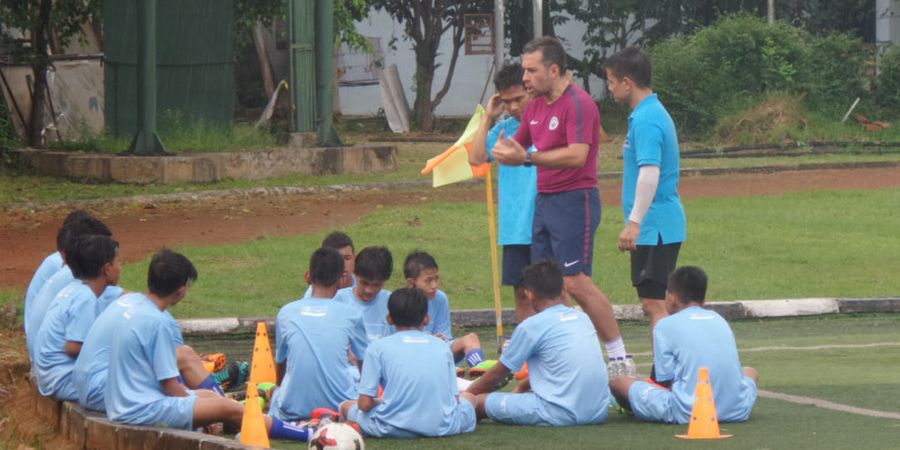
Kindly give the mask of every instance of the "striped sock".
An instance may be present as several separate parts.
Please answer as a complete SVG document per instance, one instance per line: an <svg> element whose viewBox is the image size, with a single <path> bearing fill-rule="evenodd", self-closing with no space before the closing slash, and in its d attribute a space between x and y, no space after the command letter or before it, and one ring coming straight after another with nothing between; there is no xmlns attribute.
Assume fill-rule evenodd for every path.
<svg viewBox="0 0 900 450"><path fill-rule="evenodd" d="M485 360L485 356L482 349L478 348L470 351L466 354L465 358L469 366L473 367L477 365Z"/></svg>

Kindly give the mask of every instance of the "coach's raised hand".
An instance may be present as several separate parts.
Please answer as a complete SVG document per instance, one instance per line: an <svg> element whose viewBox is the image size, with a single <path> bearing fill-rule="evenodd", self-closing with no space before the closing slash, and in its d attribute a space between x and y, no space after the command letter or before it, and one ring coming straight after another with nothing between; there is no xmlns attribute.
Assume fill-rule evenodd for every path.
<svg viewBox="0 0 900 450"><path fill-rule="evenodd" d="M514 139L506 137L505 132L501 132L495 145L492 151L493 156L496 161L502 164L510 166L515 166L522 165L526 158L527 150Z"/></svg>

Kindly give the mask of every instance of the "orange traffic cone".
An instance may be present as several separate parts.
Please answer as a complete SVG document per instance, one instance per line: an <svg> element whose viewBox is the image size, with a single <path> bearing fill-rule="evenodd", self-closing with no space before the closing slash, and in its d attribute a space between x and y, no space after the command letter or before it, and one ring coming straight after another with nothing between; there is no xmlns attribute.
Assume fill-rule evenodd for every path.
<svg viewBox="0 0 900 450"><path fill-rule="evenodd" d="M687 435L675 435L676 437L684 439L722 439L732 437L732 435L724 435L720 434L714 398L712 388L710 383L708 369L704 367L700 369L698 376L698 383L695 390L694 404L692 410L692 414Z"/></svg>
<svg viewBox="0 0 900 450"><path fill-rule="evenodd" d="M240 434L240 443L244 445L265 448L270 448L270 443L263 416L258 399L257 387L255 383L251 382L247 384L247 395L245 403Z"/></svg>
<svg viewBox="0 0 900 450"><path fill-rule="evenodd" d="M251 371L250 377L248 383L256 384L265 383L276 383L277 380L274 361L268 336L265 322L258 322L252 360Z"/></svg>

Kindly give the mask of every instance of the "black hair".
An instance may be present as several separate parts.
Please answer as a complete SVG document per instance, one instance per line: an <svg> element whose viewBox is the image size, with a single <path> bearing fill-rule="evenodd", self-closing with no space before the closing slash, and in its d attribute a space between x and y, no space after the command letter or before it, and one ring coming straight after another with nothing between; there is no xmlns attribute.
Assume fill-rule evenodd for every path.
<svg viewBox="0 0 900 450"><path fill-rule="evenodd" d="M72 225L92 216L88 211L78 209L69 213L63 222L58 231L56 238L56 246L58 251L62 251L64 248L66 238Z"/></svg>
<svg viewBox="0 0 900 450"><path fill-rule="evenodd" d="M708 284L708 278L706 273L698 267L694 266L683 266L678 268L669 276L667 290L674 294L678 299L681 304L688 304L692 302L704 303Z"/></svg>
<svg viewBox="0 0 900 450"><path fill-rule="evenodd" d="M548 300L555 299L561 296L563 292L563 277L559 267L554 261L543 261L531 265L525 268L523 272L523 284L525 288L530 290L537 299Z"/></svg>
<svg viewBox="0 0 900 450"><path fill-rule="evenodd" d="M118 243L109 236L97 235L85 235L78 239L69 254L67 254L67 263L72 272L73 276L77 279L92 279L101 275L103 266L108 263L112 263L117 255Z"/></svg>
<svg viewBox="0 0 900 450"><path fill-rule="evenodd" d="M174 293L182 287L187 285L189 281L193 281L198 278L198 274L197 270L191 261L183 255L167 249L162 249L153 256L150 263L148 273L148 289L151 293L160 297L166 297Z"/></svg>
<svg viewBox="0 0 900 450"><path fill-rule="evenodd" d="M311 255L309 265L309 271L312 284L323 286L333 286L339 282L344 272L344 260L336 248L323 247L318 249Z"/></svg>
<svg viewBox="0 0 900 450"><path fill-rule="evenodd" d="M524 83L523 78L524 74L524 70L520 63L517 62L504 65L496 74L493 81L496 92L499 93L513 87L524 87Z"/></svg>
<svg viewBox="0 0 900 450"><path fill-rule="evenodd" d="M390 316L393 321L395 326L402 327L418 327L422 325L428 310L428 302L427 295L422 291L413 287L408 287L395 290L391 294L388 301L388 309Z"/></svg>
<svg viewBox="0 0 900 450"><path fill-rule="evenodd" d="M423 251L415 250L406 257L403 270L405 278L416 280L423 269L433 269L437 270L438 266L435 259L431 255Z"/></svg>
<svg viewBox="0 0 900 450"><path fill-rule="evenodd" d="M338 250L349 246L353 251L354 247L352 239L345 233L338 231L333 231L324 238L321 245L324 248L330 248Z"/></svg>
<svg viewBox="0 0 900 450"><path fill-rule="evenodd" d="M380 246L365 247L356 255L354 272L356 276L369 280L385 281L389 279L393 270L393 261L391 253L386 247Z"/></svg>
<svg viewBox="0 0 900 450"><path fill-rule="evenodd" d="M63 254L65 260L68 264L68 254L72 252L80 238L89 235L112 236L110 229L101 221L91 214L87 213L76 220L74 220L63 226L64 231L62 237L58 236L58 246L61 242L60 250Z"/></svg>
<svg viewBox="0 0 900 450"><path fill-rule="evenodd" d="M629 46L609 57L603 65L604 73L607 69L614 76L619 79L626 77L632 80L637 87L644 88L649 88L651 84L652 66L650 58L648 54L636 46Z"/></svg>
<svg viewBox="0 0 900 450"><path fill-rule="evenodd" d="M558 66L561 75L566 73L566 53L561 42L558 38L550 36L541 36L530 41L523 47L523 54L530 54L541 50L543 65L548 68L554 64Z"/></svg>

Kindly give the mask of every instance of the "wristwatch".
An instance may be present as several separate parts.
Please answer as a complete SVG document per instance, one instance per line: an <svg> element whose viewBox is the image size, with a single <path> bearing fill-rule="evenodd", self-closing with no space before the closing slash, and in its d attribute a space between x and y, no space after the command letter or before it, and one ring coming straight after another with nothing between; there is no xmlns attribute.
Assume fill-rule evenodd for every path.
<svg viewBox="0 0 900 450"><path fill-rule="evenodd" d="M532 157L532 153L526 151L526 155L524 160L523 162L523 166L527 167L531 167L533 164Z"/></svg>

